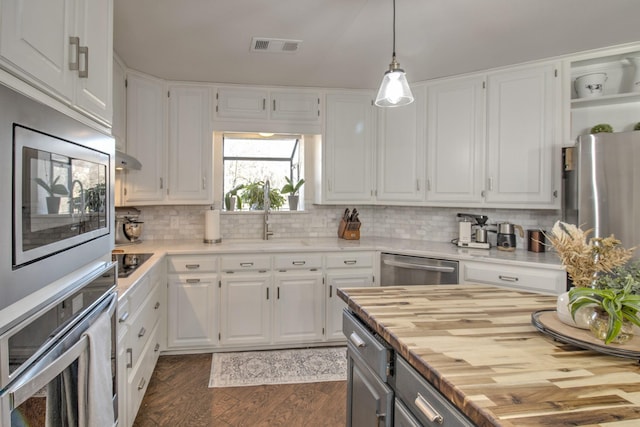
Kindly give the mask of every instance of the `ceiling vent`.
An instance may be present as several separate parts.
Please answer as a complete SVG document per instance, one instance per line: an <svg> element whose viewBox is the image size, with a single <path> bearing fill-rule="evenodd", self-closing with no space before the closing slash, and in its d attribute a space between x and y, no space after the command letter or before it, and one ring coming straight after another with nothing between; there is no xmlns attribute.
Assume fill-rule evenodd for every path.
<svg viewBox="0 0 640 427"><path fill-rule="evenodd" d="M252 38L251 51L256 52L283 53L294 53L298 51L302 42L301 40L295 40L257 37Z"/></svg>

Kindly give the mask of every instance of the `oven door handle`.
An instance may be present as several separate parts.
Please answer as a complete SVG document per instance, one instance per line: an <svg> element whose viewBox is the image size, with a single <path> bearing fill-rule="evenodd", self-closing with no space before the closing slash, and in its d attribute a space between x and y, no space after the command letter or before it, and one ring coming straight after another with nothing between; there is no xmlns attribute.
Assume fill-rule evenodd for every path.
<svg viewBox="0 0 640 427"><path fill-rule="evenodd" d="M383 260L383 263L390 266L402 268L415 269L437 272L447 273L451 273L455 272L455 267L443 266L430 265L418 264L396 261L392 260Z"/></svg>
<svg viewBox="0 0 640 427"><path fill-rule="evenodd" d="M113 293L101 302L74 328L62 338L58 343L53 346L35 363L19 376L14 384L7 388L3 395L9 397L10 410L17 408L35 393L45 386L65 369L88 348L88 338L84 333L98 316L106 311L113 316L117 303L117 293Z"/></svg>

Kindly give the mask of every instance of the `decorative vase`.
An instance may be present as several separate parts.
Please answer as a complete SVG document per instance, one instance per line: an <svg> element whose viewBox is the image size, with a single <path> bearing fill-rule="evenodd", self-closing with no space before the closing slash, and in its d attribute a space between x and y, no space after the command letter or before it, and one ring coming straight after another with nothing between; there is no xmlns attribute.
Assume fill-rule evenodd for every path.
<svg viewBox="0 0 640 427"><path fill-rule="evenodd" d="M589 328L593 335L600 340L605 341L608 329L609 318L609 314L605 311L599 308L595 308L591 314ZM617 336L613 338L612 343L623 344L633 338L634 329L633 327L633 323L625 320L622 324L621 330Z"/></svg>
<svg viewBox="0 0 640 427"><path fill-rule="evenodd" d="M47 212L49 214L57 214L59 213L60 203L60 197L56 196L48 196L47 198L46 196Z"/></svg>
<svg viewBox="0 0 640 427"><path fill-rule="evenodd" d="M297 211L299 196L297 195L289 195L288 198L289 203L289 207L291 211Z"/></svg>
<svg viewBox="0 0 640 427"><path fill-rule="evenodd" d="M634 74L633 77L631 91L634 92L640 92L640 56L636 57L628 57L627 59L635 68Z"/></svg>
<svg viewBox="0 0 640 427"><path fill-rule="evenodd" d="M564 292L557 297L556 313L559 319L564 323L570 326L582 329L590 329L590 318L596 306L586 306L579 309L576 314L575 319L572 317L569 305L569 292Z"/></svg>

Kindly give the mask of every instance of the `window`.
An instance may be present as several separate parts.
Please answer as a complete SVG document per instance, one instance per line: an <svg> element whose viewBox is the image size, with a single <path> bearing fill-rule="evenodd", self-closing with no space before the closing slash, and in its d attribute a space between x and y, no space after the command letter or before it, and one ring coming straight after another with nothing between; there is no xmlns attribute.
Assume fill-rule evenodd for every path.
<svg viewBox="0 0 640 427"><path fill-rule="evenodd" d="M268 178L270 185L270 198L272 208L288 210L288 197L280 194L280 190L286 183L285 177L289 177L294 183L301 178L301 166L302 162L301 147L302 139L300 135L283 135L261 136L257 134L244 134L224 133L223 138L223 162L224 172L223 193L225 197L225 210L263 210L264 183ZM231 190L235 189L239 186L243 186L237 193L237 197L241 202L230 209L230 200L227 196Z"/></svg>

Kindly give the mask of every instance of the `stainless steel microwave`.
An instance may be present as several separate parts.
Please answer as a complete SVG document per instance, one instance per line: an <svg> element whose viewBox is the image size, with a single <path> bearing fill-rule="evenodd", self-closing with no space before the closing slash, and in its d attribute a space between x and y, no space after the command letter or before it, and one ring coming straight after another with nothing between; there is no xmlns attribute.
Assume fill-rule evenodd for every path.
<svg viewBox="0 0 640 427"><path fill-rule="evenodd" d="M0 310L93 261L100 259L108 261L113 244L113 192L115 143L110 135L0 84L0 198L3 202L0 206Z"/></svg>

